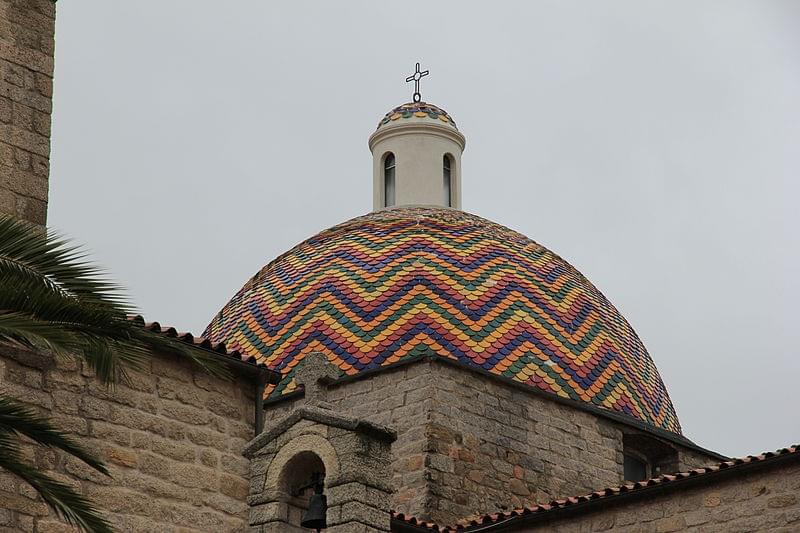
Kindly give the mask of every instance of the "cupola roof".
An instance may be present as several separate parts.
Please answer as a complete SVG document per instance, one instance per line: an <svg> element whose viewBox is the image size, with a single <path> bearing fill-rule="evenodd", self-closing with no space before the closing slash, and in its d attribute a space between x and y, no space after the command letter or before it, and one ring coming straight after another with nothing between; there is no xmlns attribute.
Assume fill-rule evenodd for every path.
<svg viewBox="0 0 800 533"><path fill-rule="evenodd" d="M299 362L311 352L322 352L346 374L352 375L422 356L442 357L562 397L623 413L659 428L680 434L680 425L666 389L649 354L631 326L597 288L562 258L521 234L477 216L453 209L429 207L405 207L382 210L344 222L299 244L264 267L239 290L210 323L203 335L245 355L251 355L285 377L280 384L268 388L268 396L276 397L295 390L294 373Z"/></svg>
<svg viewBox="0 0 800 533"><path fill-rule="evenodd" d="M454 120L446 111L435 105L425 102L409 102L394 108L388 112L378 124L377 129L395 123L403 123L409 120L431 120L435 121L439 124L449 125L457 131L458 129Z"/></svg>

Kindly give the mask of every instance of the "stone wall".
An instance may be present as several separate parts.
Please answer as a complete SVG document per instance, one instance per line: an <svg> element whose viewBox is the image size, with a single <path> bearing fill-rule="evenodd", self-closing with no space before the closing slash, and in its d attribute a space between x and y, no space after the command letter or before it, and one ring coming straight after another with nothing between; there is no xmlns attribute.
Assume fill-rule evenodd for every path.
<svg viewBox="0 0 800 533"><path fill-rule="evenodd" d="M619 484L622 480L622 431L613 422L554 402L453 366L435 365L435 396L429 424L431 435L430 450L432 506L429 511L433 520L448 523L473 514L520 507L525 504L549 501L557 497L579 494L603 487Z"/></svg>
<svg viewBox="0 0 800 533"><path fill-rule="evenodd" d="M69 433L107 462L112 477L100 475L75 459L32 445L25 447L26 454L40 468L74 487L94 501L120 531L242 531L246 525L249 482L249 462L241 453L245 445L254 435L254 383L243 377L231 383L214 378L173 357L160 357L141 371L130 372L130 383L109 391L76 361L51 358L3 347L0 351L0 394L26 402L52 418L59 428ZM32 489L10 474L0 471L0 531L25 531L50 532L66 530Z"/></svg>
<svg viewBox="0 0 800 533"><path fill-rule="evenodd" d="M0 213L11 214L40 225L45 225L47 208L53 75L55 4L52 0L0 0Z"/></svg>
<svg viewBox="0 0 800 533"><path fill-rule="evenodd" d="M304 405L279 422L275 427L261 434L248 445L245 454L251 458L250 533L304 533L310 529L301 527L302 519L309 507L309 497L315 491L308 484L316 474L323 474L327 502L326 531L330 533L378 533L390 531L391 472L390 461L391 444L396 436L392 430L354 417L345 416L322 407Z"/></svg>
<svg viewBox="0 0 800 533"><path fill-rule="evenodd" d="M328 400L341 412L368 419L395 429L399 437L392 447L394 478L394 510L440 523L452 523L467 516L549 501L620 484L623 480L623 434L638 430L612 420L562 404L472 371L436 361L422 360L352 381L334 385L328 393ZM675 445L679 470L719 461L700 452ZM288 412L297 400L287 400L266 407L267 424Z"/></svg>
<svg viewBox="0 0 800 533"><path fill-rule="evenodd" d="M558 519L520 525L504 531L543 531L568 532L613 531L621 533L650 531L662 533L684 531L729 532L783 531L788 532L800 531L800 462L794 460L793 464L741 472L722 480L709 476L706 485L690 488L680 488L676 485L672 490L634 500L620 500L616 504L609 500L600 510L564 514Z"/></svg>
<svg viewBox="0 0 800 533"><path fill-rule="evenodd" d="M434 379L428 363L407 365L375 374L364 379L335 386L328 392L327 399L334 406L336 411L375 422L393 428L397 433L397 439L392 445L392 459L394 498L394 509L421 514L428 506L426 473L430 470L425 464L427 443L426 424L432 406L431 389ZM294 399L268 405L265 409L265 431L271 424L289 414L303 399Z"/></svg>

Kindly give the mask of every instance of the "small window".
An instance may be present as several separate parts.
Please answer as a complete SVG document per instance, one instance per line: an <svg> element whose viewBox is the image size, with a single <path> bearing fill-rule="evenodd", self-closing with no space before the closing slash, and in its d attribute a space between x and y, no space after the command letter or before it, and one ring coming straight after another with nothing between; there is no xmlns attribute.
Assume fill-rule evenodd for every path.
<svg viewBox="0 0 800 533"><path fill-rule="evenodd" d="M625 432L623 436L623 474L626 481L642 481L666 473L673 473L679 470L678 456L675 448L666 442L647 434L636 432Z"/></svg>
<svg viewBox="0 0 800 533"><path fill-rule="evenodd" d="M443 156L443 197L444 205L450 207L453 205L451 199L452 195L451 190L451 157L447 154Z"/></svg>
<svg viewBox="0 0 800 533"><path fill-rule="evenodd" d="M395 205L395 157L392 153L388 153L384 159L384 207L390 207Z"/></svg>
<svg viewBox="0 0 800 533"><path fill-rule="evenodd" d="M647 466L646 462L630 455L624 455L624 463L623 467L624 471L624 477L626 481L642 481L648 479Z"/></svg>

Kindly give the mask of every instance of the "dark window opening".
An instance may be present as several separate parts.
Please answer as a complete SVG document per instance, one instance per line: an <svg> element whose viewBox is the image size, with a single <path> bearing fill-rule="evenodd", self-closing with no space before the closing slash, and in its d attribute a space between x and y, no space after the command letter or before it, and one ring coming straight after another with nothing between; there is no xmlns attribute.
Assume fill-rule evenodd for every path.
<svg viewBox="0 0 800 533"><path fill-rule="evenodd" d="M648 479L647 466L648 466L646 462L629 455L624 455L624 479L627 481L641 481Z"/></svg>
<svg viewBox="0 0 800 533"><path fill-rule="evenodd" d="M673 473L679 471L679 464L677 450L668 443L651 435L640 433L631 432L623 434L623 449L624 461L623 468L625 481L640 481L664 474Z"/></svg>
<svg viewBox="0 0 800 533"><path fill-rule="evenodd" d="M396 167L395 162L395 157L392 153L388 153L384 159L384 206L389 207L394 206L396 201L395 197L396 195L395 170Z"/></svg>
<svg viewBox="0 0 800 533"><path fill-rule="evenodd" d="M443 197L444 205L450 207L452 206L452 202L451 183L451 159L449 155L443 155Z"/></svg>

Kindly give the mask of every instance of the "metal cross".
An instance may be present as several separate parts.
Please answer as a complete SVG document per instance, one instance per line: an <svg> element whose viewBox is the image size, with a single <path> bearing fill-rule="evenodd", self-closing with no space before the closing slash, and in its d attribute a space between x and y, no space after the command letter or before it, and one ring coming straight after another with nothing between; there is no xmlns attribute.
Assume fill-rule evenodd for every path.
<svg viewBox="0 0 800 533"><path fill-rule="evenodd" d="M417 62L415 72L414 74L406 78L406 82L414 81L415 85L415 90L413 94L413 102L421 102L420 85L420 79L425 76L429 75L429 70L420 71L420 64L421 63Z"/></svg>

